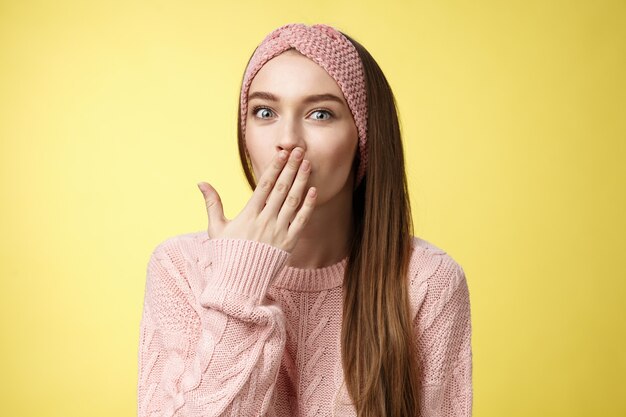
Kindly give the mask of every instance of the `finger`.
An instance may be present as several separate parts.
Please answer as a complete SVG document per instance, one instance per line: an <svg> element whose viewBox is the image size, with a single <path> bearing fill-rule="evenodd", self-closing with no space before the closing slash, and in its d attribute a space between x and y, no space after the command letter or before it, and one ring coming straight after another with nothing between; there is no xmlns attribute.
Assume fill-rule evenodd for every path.
<svg viewBox="0 0 626 417"><path fill-rule="evenodd" d="M262 211L278 177L282 170L288 158L289 154L287 151L283 150L276 153L270 164L260 178L251 198L246 205L246 208L252 208L257 214Z"/></svg>
<svg viewBox="0 0 626 417"><path fill-rule="evenodd" d="M209 232L209 236L212 236L224 227L226 223L226 219L224 215L222 201L217 191L209 184L205 182L201 182L197 185L203 195L207 212L209 225L208 228Z"/></svg>
<svg viewBox="0 0 626 417"><path fill-rule="evenodd" d="M267 200L265 208L263 210L266 214L272 218L276 218L293 184L295 178L300 166L303 156L303 150L300 148L295 148L292 152L286 165L280 174Z"/></svg>
<svg viewBox="0 0 626 417"><path fill-rule="evenodd" d="M295 182L292 186L278 215L277 225L286 229L293 220L297 210L299 209L305 197L306 187L311 171L310 161L307 160L303 160L297 173Z"/></svg>
<svg viewBox="0 0 626 417"><path fill-rule="evenodd" d="M308 191L305 199L303 203L301 208L296 215L288 230L287 237L288 235L288 240L296 240L299 234L310 219L311 215L316 203L317 199L317 189L314 187L310 187Z"/></svg>

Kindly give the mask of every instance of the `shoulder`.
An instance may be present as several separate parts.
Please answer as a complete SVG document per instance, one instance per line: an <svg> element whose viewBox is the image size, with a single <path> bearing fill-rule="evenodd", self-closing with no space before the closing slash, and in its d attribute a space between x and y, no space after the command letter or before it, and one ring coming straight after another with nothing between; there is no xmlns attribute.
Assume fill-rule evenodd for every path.
<svg viewBox="0 0 626 417"><path fill-rule="evenodd" d="M210 239L205 231L196 231L170 236L163 239L153 248L153 253L158 252L170 254L174 254L177 252L187 255L192 255L201 250L201 247Z"/></svg>
<svg viewBox="0 0 626 417"><path fill-rule="evenodd" d="M192 296L200 291L203 284L201 271L208 263L206 245L209 239L206 231L195 231L166 237L156 244L152 251L148 265L148 279L156 279L155 276L172 282L177 288L188 296Z"/></svg>
<svg viewBox="0 0 626 417"><path fill-rule="evenodd" d="M458 288L467 285L464 270L457 260L444 250L430 242L419 237L413 236L412 241L411 256L408 270L409 288L411 303L412 317L416 316L418 309L427 301L432 308L442 308Z"/></svg>
<svg viewBox="0 0 626 417"><path fill-rule="evenodd" d="M409 267L409 275L411 280L411 284L420 285L436 280L445 281L451 285L457 284L458 275L463 273L463 269L453 256L444 250L430 242L419 237L413 236L411 246L411 255Z"/></svg>

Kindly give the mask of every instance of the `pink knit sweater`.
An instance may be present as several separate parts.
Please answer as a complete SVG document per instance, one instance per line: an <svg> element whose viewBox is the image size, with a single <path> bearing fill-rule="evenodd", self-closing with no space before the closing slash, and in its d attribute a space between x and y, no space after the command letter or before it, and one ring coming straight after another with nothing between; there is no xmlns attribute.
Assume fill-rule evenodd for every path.
<svg viewBox="0 0 626 417"><path fill-rule="evenodd" d="M138 357L138 416L356 416L354 408L345 388L340 353L340 339L342 320L342 281L347 258L327 267L309 270L286 266L289 253L264 243L237 239L209 239L205 230L172 237L163 241L154 250L148 264ZM450 255L426 241L413 236L409 274L411 306L415 336L418 340L421 389L421 416L472 416L472 359L469 291L463 269Z"/></svg>

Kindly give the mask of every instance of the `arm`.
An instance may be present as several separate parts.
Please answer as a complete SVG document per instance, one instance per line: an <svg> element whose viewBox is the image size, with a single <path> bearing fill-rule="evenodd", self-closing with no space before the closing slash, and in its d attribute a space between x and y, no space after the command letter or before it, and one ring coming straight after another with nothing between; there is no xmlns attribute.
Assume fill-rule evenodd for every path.
<svg viewBox="0 0 626 417"><path fill-rule="evenodd" d="M414 324L418 337L418 342L421 387L421 417L444 416L471 417L473 403L472 380L471 320L469 292L464 270L452 258L445 254L439 258L441 262L434 274L427 279L427 292Z"/></svg>
<svg viewBox="0 0 626 417"><path fill-rule="evenodd" d="M138 416L185 416L266 415L269 409L286 339L283 314L279 307L269 303L265 296L272 279L285 264L288 253L272 246L254 241L234 239L211 239L203 247L202 260L189 260L174 240L166 241L154 250L148 265L144 306L140 329L138 392Z"/></svg>

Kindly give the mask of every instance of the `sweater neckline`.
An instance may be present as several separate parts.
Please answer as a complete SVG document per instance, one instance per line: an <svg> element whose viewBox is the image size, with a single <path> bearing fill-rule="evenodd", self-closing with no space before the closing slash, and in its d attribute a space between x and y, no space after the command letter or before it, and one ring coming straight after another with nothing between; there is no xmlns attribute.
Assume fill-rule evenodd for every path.
<svg viewBox="0 0 626 417"><path fill-rule="evenodd" d="M285 265L271 285L271 287L286 289L294 291L309 292L321 291L337 287L342 285L345 271L348 259L348 255L339 261L327 266L318 268L310 269L301 268Z"/></svg>

